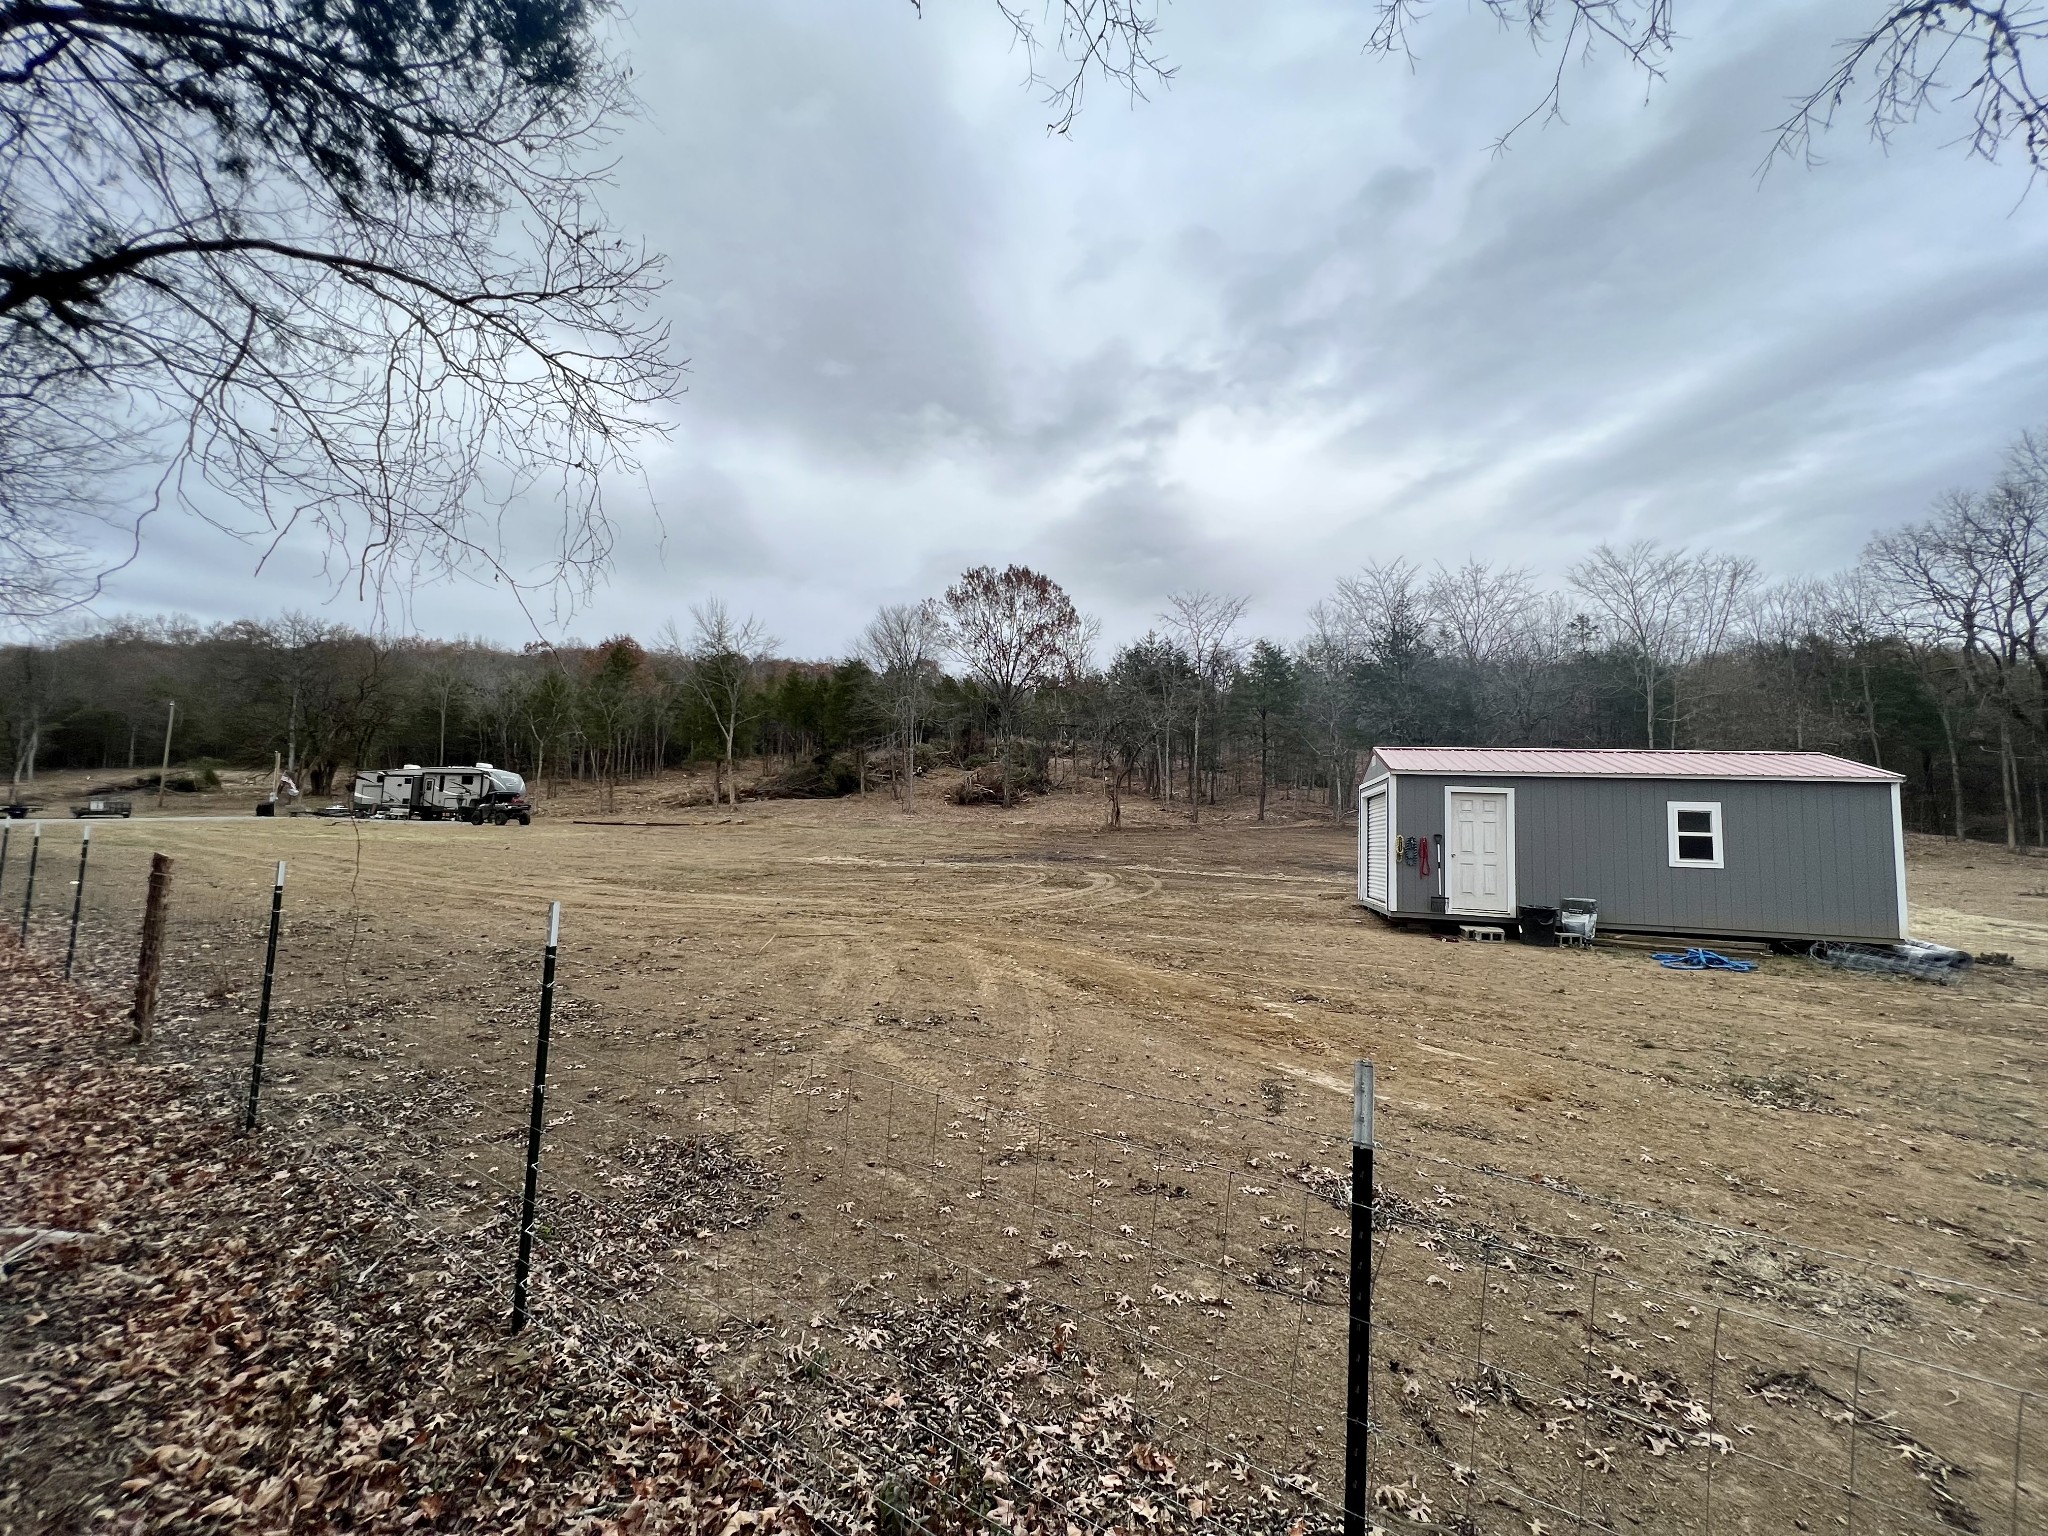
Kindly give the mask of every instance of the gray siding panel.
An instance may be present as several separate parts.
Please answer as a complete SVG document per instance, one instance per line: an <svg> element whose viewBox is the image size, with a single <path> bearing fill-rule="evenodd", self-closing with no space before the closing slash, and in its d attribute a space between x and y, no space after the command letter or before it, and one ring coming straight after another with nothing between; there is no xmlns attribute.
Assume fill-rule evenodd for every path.
<svg viewBox="0 0 2048 1536"><path fill-rule="evenodd" d="M1395 836L1435 837L1443 832L1444 790L1451 785L1514 788L1517 902L1552 906L1564 895L1598 898L1603 925L1684 934L1887 940L1899 938L1890 785L1740 780L1664 780L1398 774ZM1675 869L1669 866L1667 805L1672 801L1718 801L1722 807L1724 869ZM1395 911L1426 916L1438 879L1403 865L1394 884Z"/></svg>

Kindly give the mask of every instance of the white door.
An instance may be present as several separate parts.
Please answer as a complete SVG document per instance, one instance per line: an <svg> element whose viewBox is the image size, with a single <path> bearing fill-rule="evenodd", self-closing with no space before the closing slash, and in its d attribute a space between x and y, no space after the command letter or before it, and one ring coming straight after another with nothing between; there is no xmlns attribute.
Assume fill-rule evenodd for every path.
<svg viewBox="0 0 2048 1536"><path fill-rule="evenodd" d="M1450 912L1459 915L1513 916L1512 850L1510 796L1504 791L1453 791L1449 795L1449 853L1447 874Z"/></svg>
<svg viewBox="0 0 2048 1536"><path fill-rule="evenodd" d="M1363 875L1362 894L1365 901L1388 905L1389 888L1388 797L1383 791L1367 795L1364 801L1361 859Z"/></svg>

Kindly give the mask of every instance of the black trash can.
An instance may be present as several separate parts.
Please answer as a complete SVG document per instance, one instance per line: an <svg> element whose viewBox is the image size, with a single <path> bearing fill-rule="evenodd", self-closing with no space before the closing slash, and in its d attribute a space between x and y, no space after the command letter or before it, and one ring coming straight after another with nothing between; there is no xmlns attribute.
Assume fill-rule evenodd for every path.
<svg viewBox="0 0 2048 1536"><path fill-rule="evenodd" d="M1517 909L1520 941L1525 944L1548 947L1555 947L1558 910L1555 906L1521 905Z"/></svg>
<svg viewBox="0 0 2048 1536"><path fill-rule="evenodd" d="M256 803L255 815L259 817L274 817L276 813L276 802L272 800L267 800Z"/></svg>

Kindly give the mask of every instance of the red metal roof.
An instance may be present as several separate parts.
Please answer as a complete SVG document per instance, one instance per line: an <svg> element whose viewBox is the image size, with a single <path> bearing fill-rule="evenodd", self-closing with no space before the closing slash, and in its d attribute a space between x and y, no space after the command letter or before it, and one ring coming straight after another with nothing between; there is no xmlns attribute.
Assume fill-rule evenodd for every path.
<svg viewBox="0 0 2048 1536"><path fill-rule="evenodd" d="M1903 775L1825 753L1786 751L1704 751L1621 749L1505 749L1389 746L1378 748L1376 755L1392 772L1584 777L1679 778L1841 782L1856 781L1900 782Z"/></svg>

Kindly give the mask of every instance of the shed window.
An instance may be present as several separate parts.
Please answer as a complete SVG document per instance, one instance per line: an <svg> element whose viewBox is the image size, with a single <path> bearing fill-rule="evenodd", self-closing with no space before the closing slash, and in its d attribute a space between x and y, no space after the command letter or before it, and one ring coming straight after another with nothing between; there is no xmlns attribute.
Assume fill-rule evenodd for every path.
<svg viewBox="0 0 2048 1536"><path fill-rule="evenodd" d="M1669 862L1672 867L1723 868L1723 847L1722 810L1719 802L1669 802L1668 806L1669 826Z"/></svg>

